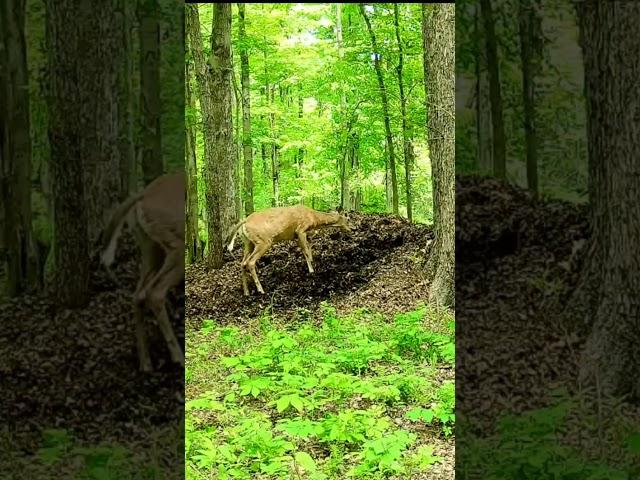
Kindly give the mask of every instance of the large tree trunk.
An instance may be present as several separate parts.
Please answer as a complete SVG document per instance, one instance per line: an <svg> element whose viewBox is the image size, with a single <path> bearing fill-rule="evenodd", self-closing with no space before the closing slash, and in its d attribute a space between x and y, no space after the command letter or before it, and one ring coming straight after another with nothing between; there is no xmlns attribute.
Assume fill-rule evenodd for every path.
<svg viewBox="0 0 640 480"><path fill-rule="evenodd" d="M37 285L38 276L37 267L37 252L34 245L32 231L31 192L31 157L28 74L26 59L25 28L25 0L5 0L0 6L0 202L0 262L4 253L6 259L7 293L11 296L17 295Z"/></svg>
<svg viewBox="0 0 640 480"><path fill-rule="evenodd" d="M221 109L213 103L219 98L214 99L212 89L212 78L204 55L198 9L198 4L186 4L187 13L186 18L187 32L194 61L199 89L200 104L203 126L205 159L203 168L205 184L205 198L207 225L208 249L207 260L214 269L222 267L223 241L220 212L220 189L218 184L217 161L219 154L216 150L222 147L229 148L228 154L232 157L233 147L233 140L231 136L231 128L226 132L228 144L220 145L217 140L220 119L216 117ZM230 106L230 90L229 93L229 110L227 114L230 120L231 115Z"/></svg>
<svg viewBox="0 0 640 480"><path fill-rule="evenodd" d="M162 174L164 170L162 152L161 124L160 75L160 28L158 19L159 11L157 0L140 0L138 8L140 47L141 95L140 99L142 135L142 173L145 186Z"/></svg>
<svg viewBox="0 0 640 480"><path fill-rule="evenodd" d="M524 122L526 153L527 186L536 196L538 192L538 169L535 100L535 88L536 60L534 56L534 47L537 42L535 11L531 0L519 0L519 25L520 47L522 68L523 88L522 94L524 107Z"/></svg>
<svg viewBox="0 0 640 480"><path fill-rule="evenodd" d="M637 211L640 200L640 178L637 174L637 152L640 147L640 129L635 109L630 107L628 98L636 93L638 73L640 69L640 42L637 36L632 34L640 21L640 4L633 2L585 2L579 6L581 37L585 68L585 85L588 115L588 142L590 166L592 241L588 254L590 258L582 274L581 295L574 295L572 302L581 302L593 308L587 315L589 320L593 319L593 329L585 347L580 379L583 384L599 385L603 394L630 394L640 398L640 381L638 376L640 335L637 326L640 319L640 258L637 253L637 247L640 243L640 216ZM619 58L627 59L623 66Z"/></svg>
<svg viewBox="0 0 640 480"><path fill-rule="evenodd" d="M399 88L402 123L403 141L403 149L405 172L405 186L407 213L408 220L412 222L412 206L411 183L411 168L413 160L412 138L407 124L406 99L404 90L403 71L403 48L400 33L398 4L394 2L394 19L395 31L399 54L399 60L397 68L397 72Z"/></svg>
<svg viewBox="0 0 640 480"><path fill-rule="evenodd" d="M242 121L243 133L242 143L243 147L244 173L244 195L245 215L249 215L254 212L253 160L252 151L251 125L250 104L250 73L248 49L246 43L247 39L246 35L245 16L245 3L238 3L239 19L239 38L241 45L240 49L241 69L242 107L243 123Z"/></svg>
<svg viewBox="0 0 640 480"><path fill-rule="evenodd" d="M186 124L186 135L185 154L187 186L186 219L186 230L187 262L191 264L201 260L202 254L200 247L198 217L198 194L197 181L198 177L197 168L196 146L194 122L192 118L188 118ZM191 65L188 61L185 66L185 90L186 104L191 112L195 112L195 102L191 90L191 80L190 69ZM188 54L188 42L185 40L185 46Z"/></svg>
<svg viewBox="0 0 640 480"><path fill-rule="evenodd" d="M360 11L365 21L370 38L374 56L374 66L379 86L382 101L388 158L389 173L391 184L391 196L392 210L394 214L398 214L399 209L398 202L398 190L394 146L390 123L389 104L380 62L381 54L379 51L375 35L372 28L371 23L367 15L363 4L359 4Z"/></svg>
<svg viewBox="0 0 640 480"><path fill-rule="evenodd" d="M217 171L216 180L220 189L220 215L223 238L237 220L236 203L236 166L234 153L232 111L232 79L233 73L231 51L231 3L216 3L213 7L213 18L210 62L213 88L212 93L214 109L214 144L213 158Z"/></svg>
<svg viewBox="0 0 640 480"><path fill-rule="evenodd" d="M490 93L491 110L493 149L493 156L494 174L497 178L506 179L506 151L501 90L496 36L495 33L491 0L481 0L480 3L483 20L486 48Z"/></svg>
<svg viewBox="0 0 640 480"><path fill-rule="evenodd" d="M84 50L89 44L93 26L89 20L95 4L87 0L80 2L73 0L47 0L47 29L49 88L49 135L51 151L51 172L55 214L54 231L54 255L56 268L55 295L61 304L74 307L86 305L88 295L89 269L88 222L85 195L83 141L88 129L85 121L96 115L94 111L88 117L86 92L81 91L87 86L80 82L80 72L98 59L90 57Z"/></svg>
<svg viewBox="0 0 640 480"><path fill-rule="evenodd" d="M427 273L431 281L429 301L439 305L454 306L455 204L455 19L455 4L438 3L430 5L427 12L427 4L423 4L424 71L428 118L427 128L433 176L434 229L435 241L427 265Z"/></svg>

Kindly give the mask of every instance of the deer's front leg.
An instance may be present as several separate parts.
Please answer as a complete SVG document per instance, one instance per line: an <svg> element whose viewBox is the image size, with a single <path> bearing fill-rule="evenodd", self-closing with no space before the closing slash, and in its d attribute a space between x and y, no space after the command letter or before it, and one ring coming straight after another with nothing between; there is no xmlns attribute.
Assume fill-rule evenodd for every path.
<svg viewBox="0 0 640 480"><path fill-rule="evenodd" d="M310 247L307 238L306 234L306 232L298 233L298 244L304 255L308 266L309 273L314 273L312 262L312 255Z"/></svg>

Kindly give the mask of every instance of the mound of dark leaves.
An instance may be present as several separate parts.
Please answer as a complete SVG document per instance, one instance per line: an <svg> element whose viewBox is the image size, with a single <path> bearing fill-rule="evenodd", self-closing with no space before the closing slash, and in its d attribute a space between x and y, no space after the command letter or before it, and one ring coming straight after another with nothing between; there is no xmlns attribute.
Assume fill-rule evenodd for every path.
<svg viewBox="0 0 640 480"><path fill-rule="evenodd" d="M16 449L29 453L38 447L43 429L59 428L69 430L76 438L95 443L103 441L130 442L148 438L150 430L181 420L183 408L175 394L183 391L183 369L170 363L168 353L157 328L152 325L149 332L153 335L152 358L155 368L154 373L144 374L138 371L131 297L137 281L139 253L131 237L126 234L121 238L114 271L119 284L113 281L99 265L96 257L92 262L91 288L92 298L87 308L71 310L60 308L54 298L45 295L23 296L0 305L0 421ZM177 336L184 339L184 295L182 286L170 293L169 309ZM181 461L181 456L171 461Z"/></svg>
<svg viewBox="0 0 640 480"><path fill-rule="evenodd" d="M188 322L214 318L219 321L233 321L258 316L268 305L276 312L290 311L299 308L313 309L323 301L339 295L346 295L356 290L367 282L372 271L365 267L392 254L398 247L409 244L424 246L431 233L427 227L409 223L406 219L391 215L350 213L348 218L354 229L350 234L330 229L313 232L309 236L314 262L315 274L309 274L305 260L295 241L276 244L259 260L257 267L258 274L266 295L257 294L250 276L248 280L251 294L249 298L243 295L240 273L240 264L242 257L242 246L237 244L232 254L226 252L225 263L221 269L213 270L202 263L188 267L186 273L186 317Z"/></svg>
<svg viewBox="0 0 640 480"><path fill-rule="evenodd" d="M577 356L584 337L583 332L574 332L554 320L578 279L578 263L574 260L585 250L578 248L588 239L589 231L586 207L558 201L538 200L524 190L489 178L459 177L456 183L456 251L457 348L458 362L456 373L458 391L457 410L472 419L479 431L486 433L500 414L545 406L550 387L557 385L572 386L576 370Z"/></svg>

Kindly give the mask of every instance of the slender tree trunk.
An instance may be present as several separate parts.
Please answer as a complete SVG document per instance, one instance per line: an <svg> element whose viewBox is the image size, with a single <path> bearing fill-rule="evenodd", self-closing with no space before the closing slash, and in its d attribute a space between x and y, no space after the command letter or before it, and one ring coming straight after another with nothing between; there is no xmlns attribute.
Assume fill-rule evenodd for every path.
<svg viewBox="0 0 640 480"><path fill-rule="evenodd" d="M26 56L25 29L25 0L7 0L0 5L0 199L2 203L0 210L0 260L6 260L7 290L8 295L15 296L38 284L37 255L32 233L31 190L31 154L28 75Z"/></svg>
<svg viewBox="0 0 640 480"><path fill-rule="evenodd" d="M403 148L405 172L405 186L407 213L408 220L412 222L412 206L411 183L411 168L413 160L412 138L407 124L406 99L404 91L403 70L403 48L400 33L398 4L394 2L394 22L399 54L399 60L397 70L400 98L403 136Z"/></svg>
<svg viewBox="0 0 640 480"><path fill-rule="evenodd" d="M476 79L476 115L477 141L478 149L477 154L479 171L483 174L487 174L493 170L492 163L492 132L491 105L489 91L489 85L488 74L486 64L486 56L480 46L482 38L479 22L480 12L480 4L475 5L474 22L474 26L476 42L475 57Z"/></svg>
<svg viewBox="0 0 640 480"><path fill-rule="evenodd" d="M201 260L203 255L200 249L200 244L198 218L199 218L197 177L198 179L197 166L195 133L194 128L193 121L190 117L186 123L186 147L185 151L186 155L185 161L186 165L187 191L186 216L186 230L187 262L191 264ZM191 67L190 63L186 61L185 68L185 89L186 103L191 112L195 111L195 102L191 90L191 77L190 73ZM188 42L185 40L185 46L188 54Z"/></svg>
<svg viewBox="0 0 640 480"><path fill-rule="evenodd" d="M145 186L162 174L164 170L162 152L161 126L160 73L160 30L158 18L159 7L157 0L139 0L138 9L138 16L140 24L139 32L141 53L140 57L141 87L140 95L142 142L142 173Z"/></svg>
<svg viewBox="0 0 640 480"><path fill-rule="evenodd" d="M246 45L247 38L246 33L245 19L246 15L244 3L238 3L239 19L239 37L241 44L240 50L241 68L241 79L243 120L242 124L243 130L243 136L242 141L243 149L244 171L244 193L245 215L249 215L254 212L253 162L252 149L250 102L250 73L248 49Z"/></svg>
<svg viewBox="0 0 640 480"><path fill-rule="evenodd" d="M274 140L271 142L271 163L272 185L272 207L276 207L279 206L279 155L278 146L275 140L276 136L276 131L275 114L273 111L269 114L271 135ZM271 85L271 93L269 99L269 105L273 107L275 100L275 91L276 85Z"/></svg>
<svg viewBox="0 0 640 480"><path fill-rule="evenodd" d="M235 103L235 122L234 126L235 130L234 137L235 150L233 170L234 168L234 178L235 192L234 196L235 214L235 219L242 217L243 211L243 207L242 203L243 197L243 189L241 179L242 172L241 171L243 150L242 141L243 141L241 116L242 112L242 94L237 82L234 69L231 74L233 86L233 100Z"/></svg>
<svg viewBox="0 0 640 480"><path fill-rule="evenodd" d="M523 88L522 94L524 107L524 122L526 153L527 188L537 195L538 193L538 156L536 126L535 97L535 61L533 53L533 45L535 41L535 14L531 0L519 0L519 29L522 70Z"/></svg>
<svg viewBox="0 0 640 480"><path fill-rule="evenodd" d="M134 114L133 69L132 67L133 51L132 31L134 14L132 2L125 0L118 0L118 8L122 17L122 26L121 45L122 53L119 79L118 118L119 130L120 200L124 200L131 192L131 187L135 182L135 173Z"/></svg>
<svg viewBox="0 0 640 480"><path fill-rule="evenodd" d="M435 240L427 265L427 274L431 281L429 301L439 305L453 306L455 298L454 287L455 215L455 43L455 4L441 3L428 5L423 3L424 68L428 118L427 128L433 175L434 226Z"/></svg>
<svg viewBox="0 0 640 480"><path fill-rule="evenodd" d="M598 385L604 395L630 395L640 399L640 380L637 374L640 362L637 352L640 344L640 333L637 327L640 316L640 258L637 253L637 247L640 243L640 217L637 207L640 203L640 178L637 174L637 152L640 147L640 131L635 108L629 108L628 96L637 90L637 80L640 69L640 42L634 32L640 20L640 5L635 2L584 2L578 6L585 68L585 86L588 115L587 133L590 165L592 245L587 254L591 260L582 273L582 285L592 288L583 288L580 296L574 296L572 302L582 302L593 309L587 316L593 328L585 347L580 375L581 384ZM620 58L625 58L625 66L620 65Z"/></svg>
<svg viewBox="0 0 640 480"><path fill-rule="evenodd" d="M235 199L236 195L236 177L235 173L237 165L234 154L232 111L232 82L233 72L231 52L231 3L215 3L214 10L211 43L211 52L210 61L213 87L212 91L214 110L214 142L213 161L217 169L216 180L220 189L220 214L222 233L223 238L231 227L237 220Z"/></svg>
<svg viewBox="0 0 640 480"><path fill-rule="evenodd" d="M495 33L491 0L480 0L481 10L483 18L489 78L492 126L493 150L493 156L494 174L497 178L506 179L506 151L501 90L496 36Z"/></svg>
<svg viewBox="0 0 640 480"><path fill-rule="evenodd" d="M371 41L374 57L374 66L379 86L382 102L384 116L384 120L387 148L389 163L389 171L391 183L392 196L391 201L394 214L398 214L399 209L398 202L398 190L394 146L390 123L390 119L388 99L381 67L380 62L381 55L378 48L376 38L372 28L371 23L365 11L363 4L359 4L360 11L365 21Z"/></svg>
<svg viewBox="0 0 640 480"><path fill-rule="evenodd" d="M208 239L207 260L214 269L222 267L223 241L220 213L221 201L217 163L220 154L219 149L228 149L228 154L232 157L233 143L230 125L227 132L223 132L222 139L218 142L218 136L221 132L219 123L223 120L229 122L231 117L230 104L230 85L228 85L228 110L224 119L219 116L221 108L219 95L214 99L212 89L212 78L204 55L202 42L198 8L198 4L186 4L187 13L185 17L187 30L191 52L193 56L199 92L200 104L202 117L205 155L203 169L205 184L205 201Z"/></svg>

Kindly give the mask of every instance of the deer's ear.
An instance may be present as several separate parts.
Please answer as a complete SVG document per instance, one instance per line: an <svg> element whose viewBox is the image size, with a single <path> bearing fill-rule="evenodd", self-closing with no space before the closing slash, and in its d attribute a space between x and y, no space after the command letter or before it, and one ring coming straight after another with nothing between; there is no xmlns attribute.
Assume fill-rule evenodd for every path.
<svg viewBox="0 0 640 480"><path fill-rule="evenodd" d="M342 214L344 210L343 210L342 206L338 206L335 211L341 214Z"/></svg>

